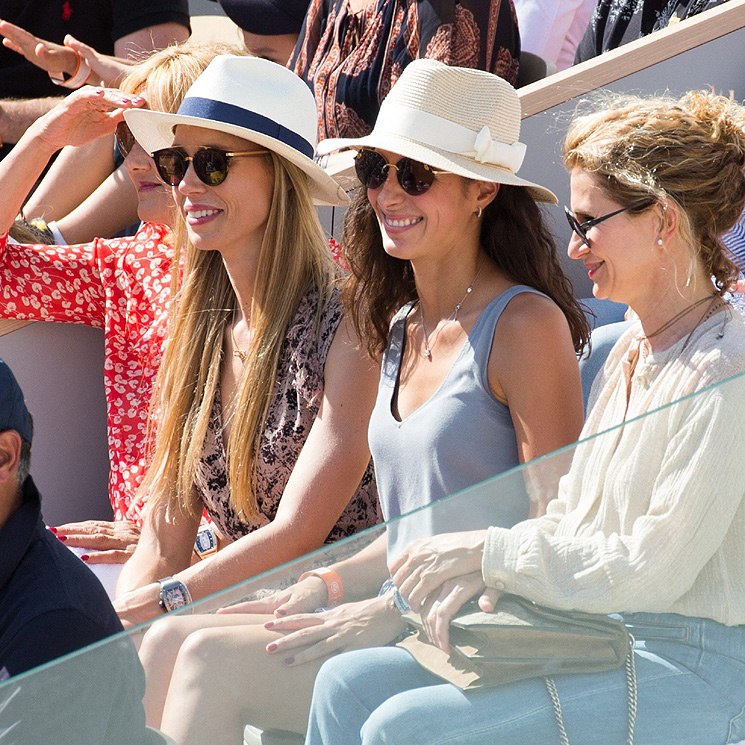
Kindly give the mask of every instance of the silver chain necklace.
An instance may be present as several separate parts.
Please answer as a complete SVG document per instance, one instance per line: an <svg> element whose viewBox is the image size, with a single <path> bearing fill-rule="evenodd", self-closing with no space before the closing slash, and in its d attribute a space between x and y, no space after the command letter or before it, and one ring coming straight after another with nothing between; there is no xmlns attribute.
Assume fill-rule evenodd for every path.
<svg viewBox="0 0 745 745"><path fill-rule="evenodd" d="M419 302L419 308L424 340L424 348L423 357L431 359L431 350L434 346L441 330L443 326L455 321L459 311L463 303L472 290L484 266L486 260L484 257L476 274L471 282L468 286L464 295L461 299L455 306L453 311L434 332L431 345L428 340L429 335L426 329L421 302Z"/></svg>

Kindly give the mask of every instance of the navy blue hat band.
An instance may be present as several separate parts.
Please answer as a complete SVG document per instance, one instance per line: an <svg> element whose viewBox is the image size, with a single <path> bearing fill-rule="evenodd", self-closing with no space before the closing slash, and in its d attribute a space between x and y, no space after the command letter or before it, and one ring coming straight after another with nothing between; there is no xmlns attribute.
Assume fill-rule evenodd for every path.
<svg viewBox="0 0 745 745"><path fill-rule="evenodd" d="M277 140L293 148L307 157L312 159L314 154L314 146L300 135L267 117L232 104L199 97L186 97L178 110L177 114L205 119L246 128Z"/></svg>

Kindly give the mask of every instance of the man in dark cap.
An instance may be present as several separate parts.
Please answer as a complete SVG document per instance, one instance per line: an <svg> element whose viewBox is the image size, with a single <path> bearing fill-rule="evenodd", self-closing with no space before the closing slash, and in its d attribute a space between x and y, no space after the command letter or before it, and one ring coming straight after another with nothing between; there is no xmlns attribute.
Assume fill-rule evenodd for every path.
<svg viewBox="0 0 745 745"><path fill-rule="evenodd" d="M55 743L59 745L140 745L145 739L144 675L131 639L123 634L66 659L18 678L19 674L122 631L122 627L103 587L87 566L74 555L42 523L40 497L29 472L33 426L21 389L9 367L0 359L0 743Z"/></svg>
<svg viewBox="0 0 745 745"><path fill-rule="evenodd" d="M90 570L46 529L42 521L40 497L29 472L33 426L21 390L10 368L0 359L0 681L121 631L122 627L104 590Z"/></svg>
<svg viewBox="0 0 745 745"><path fill-rule="evenodd" d="M242 29L246 48L255 55L286 65L293 51L303 24L310 0L219 0L220 4L228 17Z"/></svg>

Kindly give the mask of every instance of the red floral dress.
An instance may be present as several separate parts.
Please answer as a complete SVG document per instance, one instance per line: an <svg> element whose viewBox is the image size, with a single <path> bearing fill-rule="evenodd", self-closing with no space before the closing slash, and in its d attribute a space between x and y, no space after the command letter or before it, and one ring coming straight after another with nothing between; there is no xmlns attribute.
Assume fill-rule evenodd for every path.
<svg viewBox="0 0 745 745"><path fill-rule="evenodd" d="M134 497L146 470L146 437L149 403L167 332L173 250L169 228L163 225L145 224L134 236L108 240L98 239L88 244L69 246L9 244L6 236L0 236L0 317L39 321L74 323L105 329L105 357L104 382L107 407L110 468L109 493L115 519L140 523L143 503Z"/></svg>

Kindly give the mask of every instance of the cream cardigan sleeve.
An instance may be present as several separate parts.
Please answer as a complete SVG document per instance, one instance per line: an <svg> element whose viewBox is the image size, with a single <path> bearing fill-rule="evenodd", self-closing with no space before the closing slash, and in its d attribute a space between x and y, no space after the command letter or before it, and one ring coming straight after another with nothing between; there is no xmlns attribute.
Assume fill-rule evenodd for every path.
<svg viewBox="0 0 745 745"><path fill-rule="evenodd" d="M636 438L634 472L616 494L614 482L600 488L597 502L589 506L580 499L573 500L563 516L557 503L551 518L525 522L513 529L489 528L483 558L483 573L486 584L554 607L604 613L619 611L682 612L710 616L708 612L690 613L700 605L707 609L711 604L710 591L726 597L728 586L742 585L745 532L744 485L740 467L745 449L745 382L713 389L654 413L644 424L644 436ZM606 433L587 445L584 456L579 448L571 469L581 475L568 483L569 488L592 480L609 481L597 449L616 433ZM715 563L721 587L703 587L702 570L709 562ZM688 594L688 602L677 608L678 601ZM737 611L745 615L745 604Z"/></svg>

